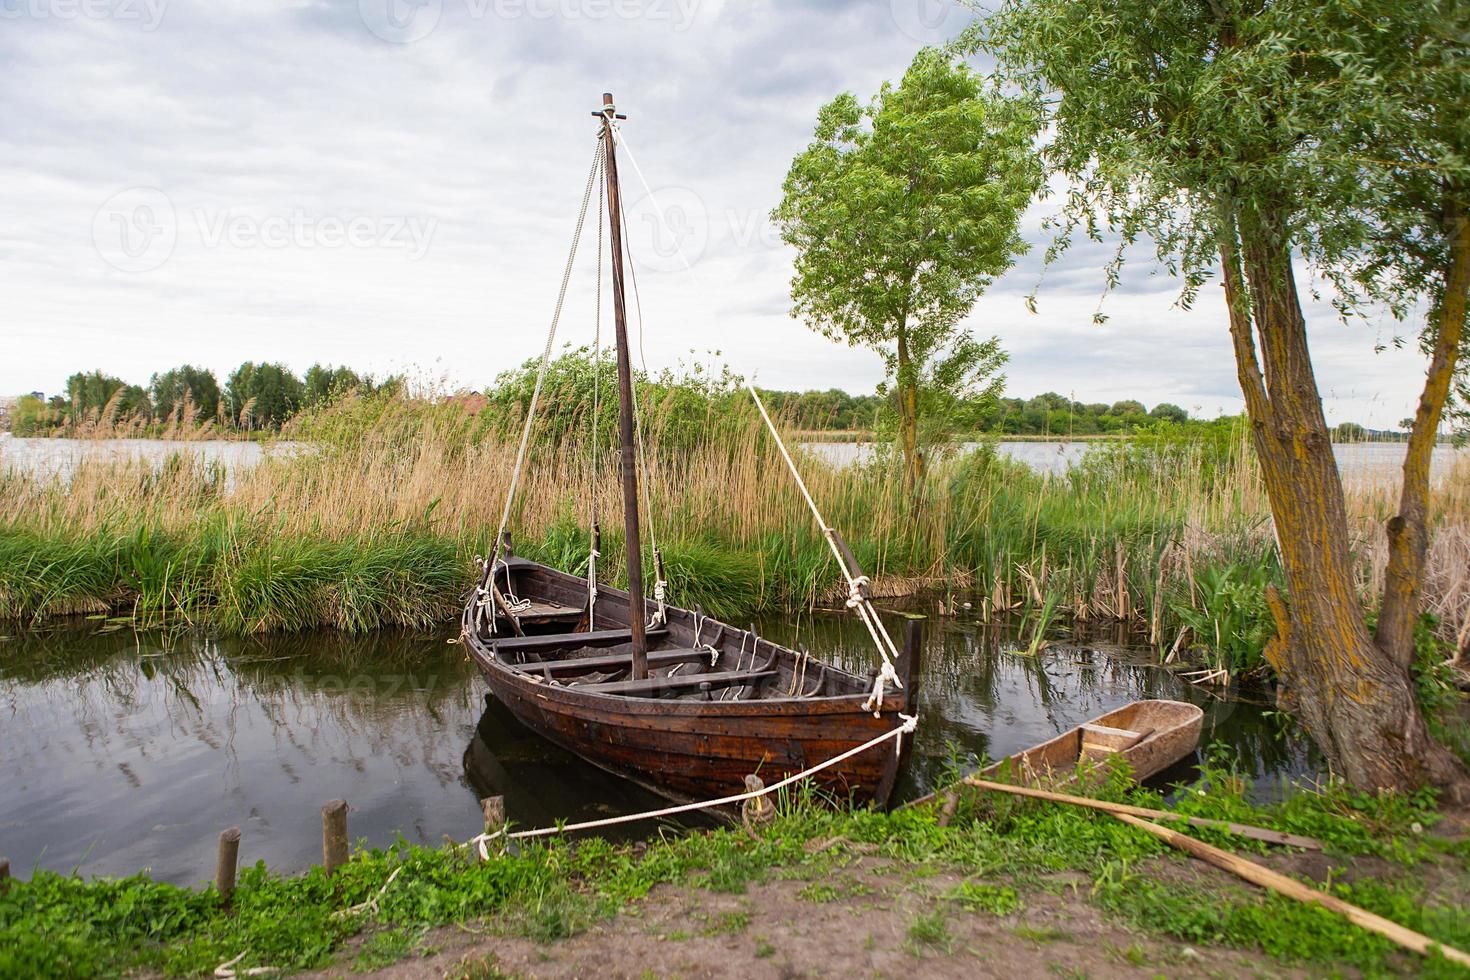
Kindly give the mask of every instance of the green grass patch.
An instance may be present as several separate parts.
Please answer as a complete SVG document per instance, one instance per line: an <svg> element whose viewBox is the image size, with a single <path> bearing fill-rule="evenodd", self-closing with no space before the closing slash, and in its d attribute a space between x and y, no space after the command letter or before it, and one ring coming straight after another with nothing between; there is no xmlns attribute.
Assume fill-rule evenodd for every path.
<svg viewBox="0 0 1470 980"><path fill-rule="evenodd" d="M319 871L282 877L258 865L242 869L232 911L222 908L215 893L156 883L144 877L87 880L43 871L0 894L0 976L93 977L147 970L170 976L204 975L244 952L236 968L271 967L290 972L324 967L363 934L349 965L369 966L414 954L425 930L450 924L485 922L492 932L523 935L546 944L579 933L667 883L734 893L778 869L804 869L820 882L803 889L805 899L835 901L857 892L831 871L847 849L870 851L899 867L939 869L968 878L910 923L904 945L919 956L950 948L950 917L960 911L1005 916L1021 912L1026 886L1048 872L1081 872L1094 882L1080 893L1126 921L1191 942L1257 949L1285 962L1380 972L1397 961L1385 942L1320 910L1238 889L1208 892L1157 878L1144 869L1164 852L1158 840L1103 815L1026 800L965 798L954 823L940 828L933 810L833 811L802 795L784 804L776 821L755 834L728 828L652 840L642 850L597 839L533 843L482 864L469 851L407 845L360 852L330 880ZM1210 816L1229 816L1258 825L1318 834L1335 860L1348 865L1356 855L1387 856L1403 874L1332 885L1336 894L1445 943L1470 947L1470 913L1438 902L1416 884L1424 867L1465 874L1468 848L1413 831L1435 821L1428 796L1358 795L1335 783L1263 808L1242 802L1227 771L1210 770L1180 805ZM750 912L739 908L706 921L706 935L738 934L750 928ZM339 916L334 913L376 895L399 867L375 914ZM1063 932L1021 924L1012 932L1038 944L1070 938ZM1156 796L1102 782L1097 792L1155 804ZM839 839L846 842L809 854L806 842ZM1426 970L1448 970L1444 962L1425 962Z"/></svg>

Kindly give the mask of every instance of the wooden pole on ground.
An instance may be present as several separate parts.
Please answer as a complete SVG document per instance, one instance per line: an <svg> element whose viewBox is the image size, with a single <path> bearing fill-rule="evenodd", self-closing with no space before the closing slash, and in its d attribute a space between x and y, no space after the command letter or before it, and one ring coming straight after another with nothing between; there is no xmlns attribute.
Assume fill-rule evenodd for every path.
<svg viewBox="0 0 1470 980"><path fill-rule="evenodd" d="M323 841L323 866L329 876L348 859L347 813L348 807L346 801L338 799L329 802L322 809Z"/></svg>
<svg viewBox="0 0 1470 980"><path fill-rule="evenodd" d="M4 891L9 887L10 877L10 863L8 859L0 859L0 891Z"/></svg>
<svg viewBox="0 0 1470 980"><path fill-rule="evenodd" d="M1455 948L1436 942L1430 938L1261 865L1193 838L1126 813L1114 813L1117 819L1154 835L1198 858L1248 881L1308 904L1318 904L1345 917L1355 925L1379 934L1408 949L1427 955L1436 949L1449 960L1470 968L1470 956Z"/></svg>
<svg viewBox="0 0 1470 980"><path fill-rule="evenodd" d="M219 835L215 884L223 904L229 906L235 886L239 847L241 832L237 826L225 830Z"/></svg>
<svg viewBox="0 0 1470 980"><path fill-rule="evenodd" d="M1312 850L1323 850L1323 844L1317 839L1221 820L1187 815L1054 792L1031 787L993 782L973 777L964 780L963 784L982 789L1096 809L1116 815L1127 815L1163 820L1182 821L1194 826L1226 831L1238 835L1270 843Z"/></svg>

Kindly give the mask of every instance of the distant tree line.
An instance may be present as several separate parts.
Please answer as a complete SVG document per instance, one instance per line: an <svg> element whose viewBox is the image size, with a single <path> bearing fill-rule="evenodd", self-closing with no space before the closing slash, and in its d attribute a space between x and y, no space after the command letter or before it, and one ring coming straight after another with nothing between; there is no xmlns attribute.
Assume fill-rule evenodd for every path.
<svg viewBox="0 0 1470 980"><path fill-rule="evenodd" d="M1151 410L1137 400L1124 400L1111 403L1082 403L1053 392L1047 392L1028 399L1004 397L980 400L966 409L968 432L989 434L1066 436L1071 435L1124 434L1158 421L1185 422L1190 418L1187 410L1170 403L1158 403ZM761 390L768 405L801 429L820 430L872 431L878 429L887 401L880 395L853 395L839 389L815 390L800 392Z"/></svg>
<svg viewBox="0 0 1470 980"><path fill-rule="evenodd" d="M88 422L206 425L237 431L276 431L298 413L327 405L350 390L368 394L399 383L399 378L376 379L344 367L314 364L299 377L281 363L247 361L228 374L222 385L212 371L186 364L152 375L146 386L133 384L99 370L75 373L67 379L65 392L43 401L31 395L21 397L9 415L10 431L19 436L42 435ZM1137 400L1085 404L1051 391L1030 398L984 397L935 407L953 420L953 435L1015 435L1059 437L1130 434L1161 421L1180 423L1191 421L1187 410L1164 401L1149 408ZM800 430L886 434L893 395L851 393L836 389L792 391L761 389L761 396L771 410ZM1402 433L1370 429L1353 422L1343 422L1332 430L1334 441L1345 442L1402 438ZM509 405L516 387L507 373L485 395L490 405Z"/></svg>
<svg viewBox="0 0 1470 980"><path fill-rule="evenodd" d="M65 391L44 401L31 395L21 397L10 417L11 431L20 436L44 434L54 429L74 427L85 423L162 425L179 424L202 426L211 423L223 428L246 431L274 431L299 412L321 406L352 390L370 392L398 382L394 377L380 381L346 367L314 364L300 377L281 363L246 361L229 374L222 385L212 370L186 364L152 375L146 386L131 383L100 370L73 373L66 381Z"/></svg>

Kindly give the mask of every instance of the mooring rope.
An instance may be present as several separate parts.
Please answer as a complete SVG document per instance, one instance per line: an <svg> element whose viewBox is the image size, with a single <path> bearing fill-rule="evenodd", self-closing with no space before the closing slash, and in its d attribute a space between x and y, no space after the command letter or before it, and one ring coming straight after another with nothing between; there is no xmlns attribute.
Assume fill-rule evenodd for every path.
<svg viewBox="0 0 1470 980"><path fill-rule="evenodd" d="M873 748L891 739L897 739L895 751L901 751L903 736L917 730L917 715L899 714L900 725L867 741L800 772L786 777L770 786L713 800L675 805L659 809L572 824L566 824L521 831L508 832L504 829L478 835L464 843L464 847L475 846L483 860L489 860L488 843L497 839L512 840L550 836L563 833L587 830L676 815L693 811L737 804L773 793Z"/></svg>

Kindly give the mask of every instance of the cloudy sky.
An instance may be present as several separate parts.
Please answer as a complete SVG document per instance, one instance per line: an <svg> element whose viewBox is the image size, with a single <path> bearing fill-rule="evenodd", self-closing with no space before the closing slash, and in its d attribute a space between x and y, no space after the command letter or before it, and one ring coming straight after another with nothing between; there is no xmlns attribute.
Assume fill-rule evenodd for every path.
<svg viewBox="0 0 1470 980"><path fill-rule="evenodd" d="M151 372L186 361L224 373L244 359L282 360L299 371L316 360L476 387L540 350L593 148L600 92L611 90L630 118L624 128L659 210L624 163L651 367L711 352L770 387L872 389L882 371L876 355L835 345L789 319L790 255L767 222L790 158L807 143L818 107L843 89L865 95L902 73L918 46L954 34L965 15L930 0L0 0L0 60L7 86L0 136L0 394L58 390L73 370L101 368L142 384ZM1210 286L1191 313L1174 308L1177 285L1147 261L1135 263L1106 303L1107 325L1092 325L1103 281L1098 251L1079 252L1045 271L1035 316L1021 302L1042 275L1038 248L992 289L971 316L974 330L1003 338L1011 395L1057 390L1085 401L1172 401L1207 416L1240 408L1218 287ZM1312 307L1313 343L1330 418L1390 427L1411 411L1421 379L1418 354L1392 350L1393 321L1345 327L1324 304ZM562 336L579 344L591 338L590 264L574 286ZM1031 239L1040 242L1044 204L1026 217ZM684 242L690 269L670 249L670 230Z"/></svg>

